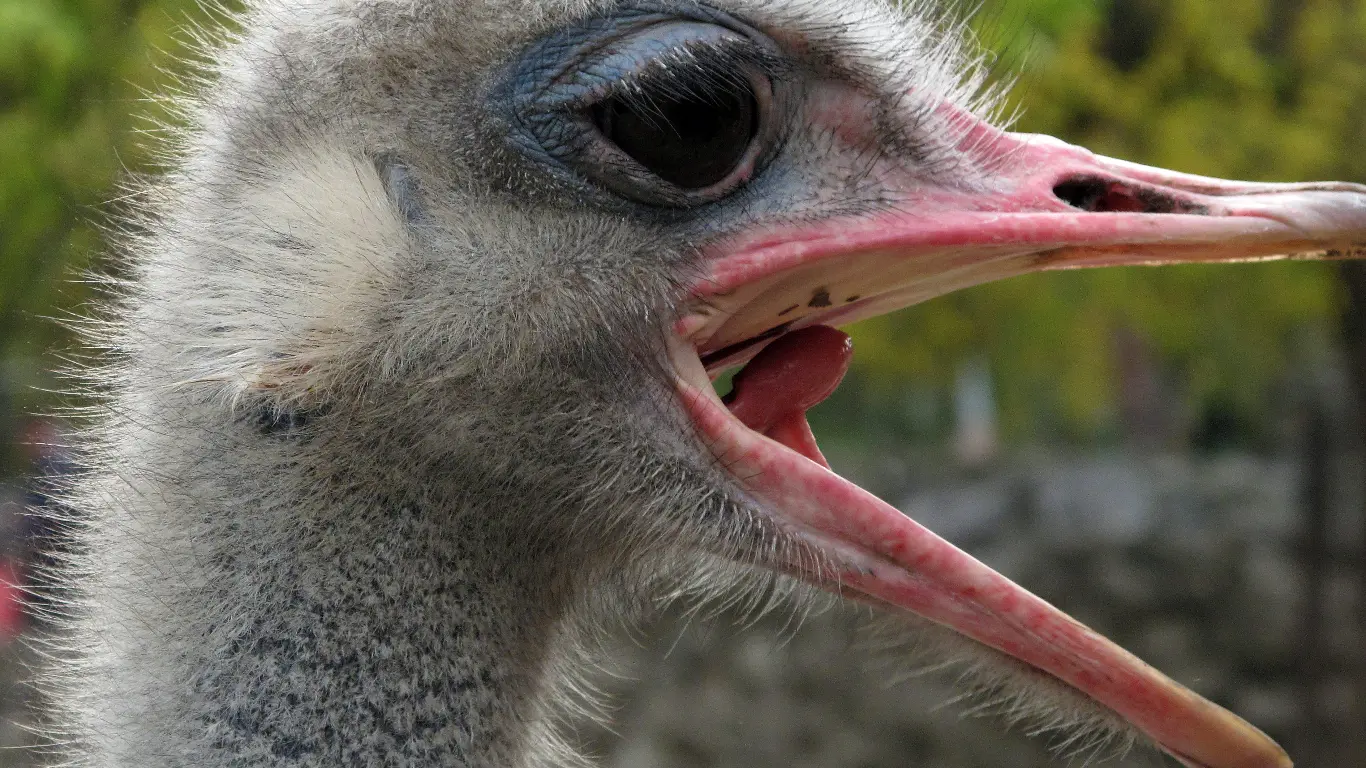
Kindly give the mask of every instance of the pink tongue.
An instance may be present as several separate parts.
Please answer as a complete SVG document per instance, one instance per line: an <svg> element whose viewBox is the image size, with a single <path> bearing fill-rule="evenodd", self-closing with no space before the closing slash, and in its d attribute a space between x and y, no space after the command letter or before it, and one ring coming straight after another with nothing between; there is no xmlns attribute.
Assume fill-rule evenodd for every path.
<svg viewBox="0 0 1366 768"><path fill-rule="evenodd" d="M818 448L805 416L807 410L827 398L837 387L845 374L852 356L852 340L844 333L828 326L816 325L789 332L775 340L762 350L734 377L732 392L723 399L731 412L748 427L825 466L829 466Z"/></svg>

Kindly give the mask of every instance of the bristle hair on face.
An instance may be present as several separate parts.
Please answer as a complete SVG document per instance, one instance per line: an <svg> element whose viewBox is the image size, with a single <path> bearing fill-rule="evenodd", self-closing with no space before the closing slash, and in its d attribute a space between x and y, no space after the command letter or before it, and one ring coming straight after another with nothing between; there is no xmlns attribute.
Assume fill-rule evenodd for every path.
<svg viewBox="0 0 1366 768"><path fill-rule="evenodd" d="M1113 712L1082 695L1072 687L1013 658L923 618L900 611L874 615L862 627L857 646L881 670L888 685L898 685L930 675L949 681L961 692L943 701L941 707L959 707L963 717L992 716L1029 736L1042 739L1059 760L1078 761L1083 765L1121 757L1138 745L1155 749L1151 741Z"/></svg>

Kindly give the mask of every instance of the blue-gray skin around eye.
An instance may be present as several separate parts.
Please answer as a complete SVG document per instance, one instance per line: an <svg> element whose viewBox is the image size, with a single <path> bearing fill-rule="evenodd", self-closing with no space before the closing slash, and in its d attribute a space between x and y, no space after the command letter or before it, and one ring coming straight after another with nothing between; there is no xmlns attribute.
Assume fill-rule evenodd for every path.
<svg viewBox="0 0 1366 768"><path fill-rule="evenodd" d="M492 111L506 116L510 144L561 182L568 183L616 208L623 200L658 208L693 208L732 196L740 186L707 192L683 190L659 178L609 144L588 116L588 109L629 87L649 68L670 65L717 70L724 65L698 62L691 57L700 52L717 59L724 58L726 70L755 73L771 84L772 98L756 141L763 143L752 176L761 176L781 143L782 133L790 117L790 83L783 77L789 65L775 42L727 14L700 5L664 13L648 5L625 9L611 16L592 19L533 44L515 60L489 97Z"/></svg>

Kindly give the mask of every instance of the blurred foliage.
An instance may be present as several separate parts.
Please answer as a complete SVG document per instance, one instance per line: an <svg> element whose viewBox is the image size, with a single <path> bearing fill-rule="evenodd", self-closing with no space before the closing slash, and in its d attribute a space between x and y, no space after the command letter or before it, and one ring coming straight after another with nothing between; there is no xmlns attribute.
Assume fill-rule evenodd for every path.
<svg viewBox="0 0 1366 768"><path fill-rule="evenodd" d="M1366 0L989 0L975 27L986 44L1002 52L1000 71L1022 73L1013 105L1022 108L1021 129L1053 133L1104 153L1192 172L1257 179L1366 178L1366 153L1359 151L1366 117ZM860 352L845 401L865 411L902 411L928 437L943 433L956 368L966 359L989 359L1008 437L1101 440L1117 431L1116 337L1127 332L1145 343L1171 382L1180 410L1192 424L1211 409L1230 410L1255 433L1271 398L1301 360L1305 339L1328 339L1339 300L1333 271L1319 264L1284 264L1249 267L1187 267L1041 275L985 286L863 324L854 330ZM72 278L102 247L98 223L118 194L115 182L122 170L148 167L135 130L164 117L141 93L163 89L172 79L157 67L175 64L187 22L206 18L193 0L0 0L0 362L0 391L8 380L18 409L39 407L44 380L32 373L54 365L48 350L69 343L49 317L73 310L86 298Z"/></svg>
<svg viewBox="0 0 1366 768"><path fill-rule="evenodd" d="M52 318L75 310L87 297L76 277L102 247L101 223L107 219L108 202L117 196L116 179L126 169L144 170L148 166L136 130L164 117L142 94L168 85L173 78L162 69L186 53L178 42L188 21L207 18L192 0L0 0L0 439L6 435L5 414L41 408L52 379L39 373L57 366L53 351L71 344L64 331Z"/></svg>
<svg viewBox="0 0 1366 768"><path fill-rule="evenodd" d="M1366 179L1366 4L1358 0L998 0L977 21L983 41L1010 40L1001 69L1021 73L1012 105L1023 109L1019 130L1050 133L1108 155L1200 174L1259 180ZM1125 332L1139 339L1160 364L1188 433L1214 413L1232 419L1246 440L1268 431L1267 412L1279 392L1294 388L1295 369L1312 364L1308 348L1330 344L1340 299L1333 268L1324 264L1281 263L1260 265L1133 268L1028 276L967 291L855 327L857 372L877 408L904 397L907 379L938 394L940 426L957 364L978 355L990 359L1005 432L1013 438L1102 439L1116 431L1119 391L1115 341Z"/></svg>

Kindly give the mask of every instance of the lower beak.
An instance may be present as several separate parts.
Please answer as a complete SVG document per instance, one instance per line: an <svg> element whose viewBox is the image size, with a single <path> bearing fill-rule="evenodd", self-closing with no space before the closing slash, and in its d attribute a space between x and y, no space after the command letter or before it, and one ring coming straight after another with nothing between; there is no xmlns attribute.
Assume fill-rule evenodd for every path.
<svg viewBox="0 0 1366 768"><path fill-rule="evenodd" d="M910 610L1026 663L1122 717L1189 768L1283 768L1291 762L1278 746L1254 727L1175 682L823 466L820 461L745 427L712 394L697 360L709 371L746 362L775 337L806 326L849 323L978 283L1041 270L1135 264L1366 256L1366 187L1335 183L1286 185L1250 184L1184 175L1100 157L1048 137L1001 133L991 145L1001 158L990 189L915 188L899 212L772 227L715 245L710 276L695 287L696 301L676 330L697 351L678 388L703 437L753 496L787 528L822 552L829 566L803 574L818 584Z"/></svg>

